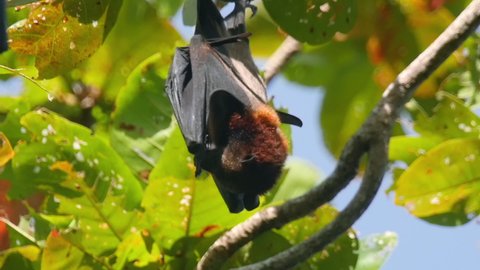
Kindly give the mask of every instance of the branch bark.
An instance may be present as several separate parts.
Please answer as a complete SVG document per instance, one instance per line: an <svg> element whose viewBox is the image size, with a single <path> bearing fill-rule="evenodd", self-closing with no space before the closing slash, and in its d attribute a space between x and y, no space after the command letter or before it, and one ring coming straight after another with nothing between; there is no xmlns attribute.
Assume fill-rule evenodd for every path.
<svg viewBox="0 0 480 270"><path fill-rule="evenodd" d="M364 154L368 154L368 165L361 186L352 200L333 222L307 240L268 259L239 269L288 269L307 259L315 253L321 250L343 233L358 219L367 208L373 199L379 187L384 174L388 159L387 152L391 128L400 111L413 94L417 88L447 57L453 53L480 24L480 0L474 0L436 40L403 71L399 74L395 81L388 86L382 98L377 105L370 116L360 129L350 140L345 147L334 171L325 181L302 196L291 200L280 206L269 207L257 213L244 222L236 226L222 236L211 246L198 263L197 269L218 269L238 249L265 231L275 228L279 228L292 221L305 216L332 199L354 178L361 158Z"/></svg>
<svg viewBox="0 0 480 270"><path fill-rule="evenodd" d="M264 79L266 84L269 84L270 80L279 73L284 65L295 55L303 48L302 44L291 36L288 36L281 45L273 54L268 60L265 65L264 71Z"/></svg>

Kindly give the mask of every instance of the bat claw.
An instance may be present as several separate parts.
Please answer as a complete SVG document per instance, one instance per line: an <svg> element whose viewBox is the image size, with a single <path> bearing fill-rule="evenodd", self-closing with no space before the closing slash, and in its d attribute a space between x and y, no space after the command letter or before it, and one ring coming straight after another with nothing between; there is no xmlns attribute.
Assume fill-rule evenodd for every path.
<svg viewBox="0 0 480 270"><path fill-rule="evenodd" d="M252 12L252 13L251 17L255 16L258 10L258 7L250 3L250 1L247 1L246 8L250 8Z"/></svg>

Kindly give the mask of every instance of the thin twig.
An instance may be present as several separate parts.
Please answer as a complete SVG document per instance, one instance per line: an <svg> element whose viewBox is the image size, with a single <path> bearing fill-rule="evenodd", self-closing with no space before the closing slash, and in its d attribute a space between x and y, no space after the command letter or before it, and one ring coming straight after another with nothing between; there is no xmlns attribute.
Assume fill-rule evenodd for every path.
<svg viewBox="0 0 480 270"><path fill-rule="evenodd" d="M264 70L264 79L266 84L268 84L274 76L278 74L286 63L296 54L303 48L302 44L291 36L288 36L281 45L266 62Z"/></svg>
<svg viewBox="0 0 480 270"><path fill-rule="evenodd" d="M319 251L350 227L369 205L375 194L383 176L385 166L387 161L386 152L391 127L399 112L411 97L417 88L447 57L453 53L480 24L480 0L474 0L436 40L403 71L399 74L396 80L388 86L382 98L370 116L359 131L351 138L344 149L334 172L321 184L300 197L291 200L280 206L269 207L257 213L246 221L236 226L222 236L211 246L198 263L197 269L218 269L237 250L260 234L273 228L278 228L313 211L336 196L355 176L359 161L363 154L368 153L369 163L361 186L354 198L332 223L306 241L262 262L257 263L241 269L286 269L294 266Z"/></svg>

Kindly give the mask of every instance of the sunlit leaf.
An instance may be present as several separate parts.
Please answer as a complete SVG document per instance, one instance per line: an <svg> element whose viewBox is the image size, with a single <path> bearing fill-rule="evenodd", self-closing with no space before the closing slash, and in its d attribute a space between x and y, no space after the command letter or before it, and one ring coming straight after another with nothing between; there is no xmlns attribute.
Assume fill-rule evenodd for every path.
<svg viewBox="0 0 480 270"><path fill-rule="evenodd" d="M164 249L171 249L177 239L196 236L201 238L210 236L236 224L252 214L245 211L239 214L230 214L211 177L205 179L195 179L193 160L188 152L183 137L177 127L164 146L164 150L157 164L150 175L149 182L141 205L145 208L146 222L151 229L152 238ZM179 251L184 250L188 247L183 247L175 246Z"/></svg>
<svg viewBox="0 0 480 270"><path fill-rule="evenodd" d="M10 143L8 139L3 132L0 132L0 167L4 166L6 163L12 159L15 153L14 152Z"/></svg>
<svg viewBox="0 0 480 270"><path fill-rule="evenodd" d="M386 232L382 234L376 234L370 235L360 240L359 258L357 264L355 268L357 270L380 270L395 248L398 243L398 237L396 233L390 232Z"/></svg>
<svg viewBox="0 0 480 270"><path fill-rule="evenodd" d="M395 136L390 139L389 150L389 159L393 161L402 161L408 164L412 163L414 160L423 155L429 150L434 147L438 144L442 142L442 140L434 137L422 137L400 136Z"/></svg>
<svg viewBox="0 0 480 270"><path fill-rule="evenodd" d="M92 262L86 264L85 257L89 255L87 255L75 246L70 243L57 231L52 231L52 232L47 239L45 247L43 251L41 263L41 268L44 269L60 270L67 269L79 269L82 267L92 267Z"/></svg>
<svg viewBox="0 0 480 270"><path fill-rule="evenodd" d="M469 138L467 139L452 139L445 142L430 150L423 156L414 161L395 183L395 203L405 207L414 215L418 217L425 218L437 215L451 213L466 216L463 220L465 222L477 216L480 210L480 159L478 158L480 154L480 140L476 138ZM449 224L448 220L440 220L439 224Z"/></svg>
<svg viewBox="0 0 480 270"><path fill-rule="evenodd" d="M147 0L147 2L148 2L157 9L157 14L160 16L158 17L167 18L176 14L178 10L181 6L184 1L180 0Z"/></svg>
<svg viewBox="0 0 480 270"><path fill-rule="evenodd" d="M55 2L53 3L42 2L33 4L29 16L26 20L20 21L10 27L8 32L11 40L10 45L11 49L19 53L36 56L36 66L39 72L39 78L51 78L67 71L78 65L82 61L92 55L102 43L105 34L104 30L105 16L98 20L88 24L82 23L77 17L73 17L65 13L63 2Z"/></svg>
<svg viewBox="0 0 480 270"><path fill-rule="evenodd" d="M268 57L272 55L274 51L278 48L286 37L285 33L282 33L269 17L264 8L260 1L259 4L257 14L247 19L247 30L253 34L250 38L250 45L252 53L255 57Z"/></svg>
<svg viewBox="0 0 480 270"><path fill-rule="evenodd" d="M300 41L312 44L319 44L330 40L336 32L346 33L353 27L356 17L356 2L349 0L335 0L330 1L320 0L299 0L295 1L287 0L264 0L263 2L272 19L285 31L292 36Z"/></svg>
<svg viewBox="0 0 480 270"><path fill-rule="evenodd" d="M101 140L92 136L90 130L54 114L43 111L36 111L28 114L21 118L21 123L31 137L31 142L17 146L17 153L12 162L16 179L13 183L10 195L15 198L21 198L27 196L37 189L47 190L68 196L78 196L82 194L76 187L82 182L91 189L91 196L100 202L109 194L123 197L122 205L129 210L137 206L142 195L140 185L125 164L116 153Z"/></svg>
<svg viewBox="0 0 480 270"><path fill-rule="evenodd" d="M19 270L30 269L34 269L32 262L38 261L39 257L41 251L39 247L32 245L28 245L26 246L16 247L0 252L0 269L14 269Z"/></svg>
<svg viewBox="0 0 480 270"><path fill-rule="evenodd" d="M119 245L115 253L116 259L113 269L117 269L120 270L125 269L131 265L136 268L141 268L147 266L151 264L156 264L157 266L162 264L162 255L159 250L157 245L153 243L149 246L140 232L134 232L125 238Z"/></svg>
<svg viewBox="0 0 480 270"><path fill-rule="evenodd" d="M428 117L423 114L418 115L417 119L415 122L415 130L425 137L435 137L443 139L466 137L476 137L480 136L480 118L468 108L463 105L463 102L457 98L447 93L444 92L437 94L441 100L438 105L434 108L432 116Z"/></svg>

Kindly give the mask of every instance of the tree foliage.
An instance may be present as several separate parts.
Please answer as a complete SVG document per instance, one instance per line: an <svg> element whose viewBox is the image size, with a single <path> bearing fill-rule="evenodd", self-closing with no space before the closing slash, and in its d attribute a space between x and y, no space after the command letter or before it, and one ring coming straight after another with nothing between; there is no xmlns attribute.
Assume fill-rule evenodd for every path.
<svg viewBox="0 0 480 270"><path fill-rule="evenodd" d="M6 214L0 220L0 269L192 269L209 246L225 231L259 211L229 214L210 176L205 173L196 179L193 161L186 148L164 92L165 82L175 47L186 44L170 19L184 3L179 0L45 0L40 1L10 0L8 9L10 50L0 55L0 78L7 91L0 99L0 203ZM327 148L337 157L344 145L370 113L385 88L460 12L470 1L439 1L421 0L311 1L263 0L257 13L248 22L254 56L269 57L287 34L306 44L303 50L292 58L283 71L288 80L318 88L325 93L319 118ZM476 112L480 102L479 67L480 38L475 34L423 84L400 118L390 142L389 158L393 165L394 182L389 191L395 192L395 203L427 222L445 226L463 225L480 214L480 119ZM390 232L359 239L351 228L324 250L300 265L300 269L379 269L396 243L396 236ZM308 216L260 236L229 259L225 268L245 265L262 260L302 241L325 226L337 216L338 211L331 206L324 206ZM283 202L307 191L321 179L319 173L305 162L294 160L287 165L277 186L263 197L260 209ZM187 15L195 1L186 1L183 13Z"/></svg>

